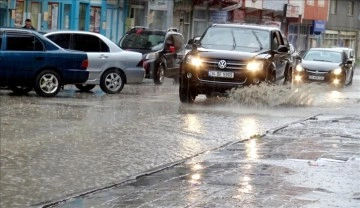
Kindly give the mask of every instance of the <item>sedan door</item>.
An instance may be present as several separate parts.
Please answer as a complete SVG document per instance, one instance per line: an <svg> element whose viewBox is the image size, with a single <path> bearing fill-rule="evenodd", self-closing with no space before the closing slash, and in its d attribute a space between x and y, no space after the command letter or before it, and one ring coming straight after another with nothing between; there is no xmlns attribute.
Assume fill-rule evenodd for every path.
<svg viewBox="0 0 360 208"><path fill-rule="evenodd" d="M4 60L7 60L5 67L6 78L9 83L16 84L33 84L32 82L36 72L38 70L44 66L46 61L46 53L42 41L37 38L33 34L25 32L7 32L5 36L6 40L3 49L2 56Z"/></svg>
<svg viewBox="0 0 360 208"><path fill-rule="evenodd" d="M94 35L84 34L73 34L72 43L71 49L75 50L84 51L87 53L89 62L88 69L90 73L89 75L89 79L87 80L91 81L95 79L106 69L110 59L111 59L111 56L109 48L101 39Z"/></svg>

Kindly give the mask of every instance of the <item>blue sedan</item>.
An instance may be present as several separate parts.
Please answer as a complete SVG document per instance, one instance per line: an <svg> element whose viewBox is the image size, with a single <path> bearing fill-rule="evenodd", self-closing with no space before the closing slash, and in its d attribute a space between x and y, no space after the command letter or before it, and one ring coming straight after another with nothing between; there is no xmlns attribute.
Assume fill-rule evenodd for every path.
<svg viewBox="0 0 360 208"><path fill-rule="evenodd" d="M5 87L9 88L14 92L18 94L26 93L34 89L38 95L45 97L52 97L58 94L62 87L67 84L80 84L86 82L89 76L87 69L88 65L88 58L86 53L82 52L65 50L61 48L51 41L39 33L35 31L23 29L5 28L0 28L0 87Z"/></svg>

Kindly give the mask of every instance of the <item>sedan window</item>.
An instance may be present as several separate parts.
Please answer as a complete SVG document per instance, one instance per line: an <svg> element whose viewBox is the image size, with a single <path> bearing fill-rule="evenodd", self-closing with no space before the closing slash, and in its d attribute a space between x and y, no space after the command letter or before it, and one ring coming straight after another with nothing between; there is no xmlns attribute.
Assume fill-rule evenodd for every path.
<svg viewBox="0 0 360 208"><path fill-rule="evenodd" d="M47 36L47 37L61 47L65 49L70 49L70 34L53 34L55 35L51 35Z"/></svg>
<svg viewBox="0 0 360 208"><path fill-rule="evenodd" d="M89 35L78 34L74 34L73 37L73 47L72 49L81 51L90 52L108 52L110 51L109 48L102 40L95 36Z"/></svg>
<svg viewBox="0 0 360 208"><path fill-rule="evenodd" d="M21 36L14 36L12 35L7 37L7 41L6 50L11 51L43 51L44 49L42 44L40 40L39 40L35 37L31 35Z"/></svg>

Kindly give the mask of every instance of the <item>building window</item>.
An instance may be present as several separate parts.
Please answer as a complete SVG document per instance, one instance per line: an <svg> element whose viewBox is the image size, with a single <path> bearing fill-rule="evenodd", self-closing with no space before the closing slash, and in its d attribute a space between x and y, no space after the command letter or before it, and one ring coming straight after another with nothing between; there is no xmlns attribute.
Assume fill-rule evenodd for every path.
<svg viewBox="0 0 360 208"><path fill-rule="evenodd" d="M332 14L336 14L337 6L337 0L331 0L330 3L330 13Z"/></svg>
<svg viewBox="0 0 360 208"><path fill-rule="evenodd" d="M318 0L318 7L325 7L325 0Z"/></svg>
<svg viewBox="0 0 360 208"><path fill-rule="evenodd" d="M49 2L48 5L48 18L47 23L48 29L53 30L58 29L58 22L59 8L59 4L57 3Z"/></svg>
<svg viewBox="0 0 360 208"><path fill-rule="evenodd" d="M24 1L22 0L18 0L16 1L15 18L15 27L23 27L24 25Z"/></svg>
<svg viewBox="0 0 360 208"><path fill-rule="evenodd" d="M90 31L93 32L99 33L100 31L100 22L101 8L99 7L91 6L90 11Z"/></svg>
<svg viewBox="0 0 360 208"><path fill-rule="evenodd" d="M314 6L314 0L306 0L306 4L309 5Z"/></svg>
<svg viewBox="0 0 360 208"><path fill-rule="evenodd" d="M349 16L353 16L354 10L354 2L352 1L348 1L348 14Z"/></svg>

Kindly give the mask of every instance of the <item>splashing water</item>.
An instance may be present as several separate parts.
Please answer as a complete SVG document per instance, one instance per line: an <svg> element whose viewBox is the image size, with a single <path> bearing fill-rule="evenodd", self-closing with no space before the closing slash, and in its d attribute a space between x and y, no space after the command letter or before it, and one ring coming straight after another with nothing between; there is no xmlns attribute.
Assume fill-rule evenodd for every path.
<svg viewBox="0 0 360 208"><path fill-rule="evenodd" d="M290 87L290 85L274 85L266 83L262 83L258 85L251 85L246 87L240 88L235 88L229 91L227 101L228 104L233 105L243 105L255 107L266 107L287 106L291 107L304 106L309 106L314 104L315 98L324 93L328 88L323 85L311 84L302 85L297 87Z"/></svg>

